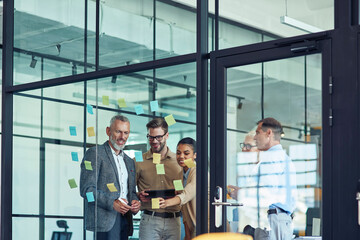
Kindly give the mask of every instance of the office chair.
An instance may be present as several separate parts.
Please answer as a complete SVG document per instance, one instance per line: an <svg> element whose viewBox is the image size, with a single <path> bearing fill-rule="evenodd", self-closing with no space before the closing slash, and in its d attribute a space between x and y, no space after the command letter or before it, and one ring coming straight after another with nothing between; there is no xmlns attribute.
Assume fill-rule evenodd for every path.
<svg viewBox="0 0 360 240"><path fill-rule="evenodd" d="M71 240L72 232L67 232L68 227L69 228L66 221L64 220L58 220L56 223L59 228L64 228L64 232L54 231L52 234L51 240Z"/></svg>

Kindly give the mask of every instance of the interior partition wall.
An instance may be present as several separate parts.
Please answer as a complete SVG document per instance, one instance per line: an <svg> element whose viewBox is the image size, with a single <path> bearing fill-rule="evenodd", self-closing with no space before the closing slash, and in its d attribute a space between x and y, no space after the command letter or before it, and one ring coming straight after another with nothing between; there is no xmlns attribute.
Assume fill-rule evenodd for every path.
<svg viewBox="0 0 360 240"><path fill-rule="evenodd" d="M93 233L84 229L84 200L73 183L79 184L80 162L86 150L107 140L105 129L112 115L121 113L131 120L131 132L126 151L133 158L138 151L145 152L148 148L145 124L154 117L175 116L176 124L170 127L169 147L175 151L177 141L186 136L196 138L198 143L197 162L197 234L222 230L213 227L214 207L208 204L213 201L212 184L209 195L208 181L213 182L215 177L236 181L237 176L225 175L226 162L212 151L239 153L238 142L257 120L273 110L258 92L247 91L251 96L242 99L241 88L246 89L243 80L259 83L256 79L262 78L265 85L256 88L268 92L265 79L276 81L285 77L276 61L267 63L255 52L260 49L280 49L296 36L297 42L309 43L309 33L318 33L329 41L331 60L326 68L332 70L327 82L322 80L321 91L331 92L314 107L310 98L306 106L322 112L323 127L331 128L330 135L320 148L328 150L319 163L329 163L314 169L329 184L321 185L321 178L315 177L315 184L304 181L302 192L314 200L314 189L321 187L324 194L316 193L318 199L332 199L323 202L322 239L357 239L360 234L357 219L356 185L360 170L359 157L359 138L358 57L358 0L289 1L259 1L179 0L175 1L155 0L84 0L80 1L8 0L3 5L2 86L1 239L49 239L54 231L63 231L55 225L57 220L66 220L74 239L93 239ZM216 86L208 80L208 71L215 82L222 78L214 75L216 66L209 64L210 56L231 55L235 53L250 53L255 59L247 67L231 66L227 74L234 87L217 102ZM287 108L287 116L300 114L305 121L301 127L286 119L288 128L285 145L304 139L308 133L307 119L315 118L306 111ZM318 55L299 58L286 63L290 75L300 73L290 66L302 64L310 71L312 63L320 62ZM210 131L221 131L233 142L229 144L207 136ZM285 80L286 86L293 84L305 91L313 87ZM209 116L209 110L224 101L225 107ZM304 235L304 221L297 221L298 236ZM228 129L222 129L225 123L224 116L234 120ZM139 215L135 215L135 240L138 236ZM249 110L246 116L240 115L239 105L242 100L241 108ZM156 100L159 108L153 112L149 104ZM266 111L251 111L261 109L260 101ZM299 50L307 51L300 43ZM280 52L273 50L273 58ZM141 105L143 112L135 112ZM221 221L226 224L226 213Z"/></svg>

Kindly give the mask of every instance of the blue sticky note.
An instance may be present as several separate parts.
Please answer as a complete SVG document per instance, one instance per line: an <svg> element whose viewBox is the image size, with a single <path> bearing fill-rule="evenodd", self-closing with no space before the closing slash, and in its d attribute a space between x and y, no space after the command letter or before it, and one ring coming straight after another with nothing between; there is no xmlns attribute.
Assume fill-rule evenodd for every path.
<svg viewBox="0 0 360 240"><path fill-rule="evenodd" d="M93 114L93 106L89 104L87 104L87 111L89 114Z"/></svg>
<svg viewBox="0 0 360 240"><path fill-rule="evenodd" d="M135 155L136 162L143 162L142 152L141 151L137 151L136 150Z"/></svg>
<svg viewBox="0 0 360 240"><path fill-rule="evenodd" d="M156 99L155 101L151 101L150 103L150 107L152 112L157 111L158 111L159 105L158 107L158 102Z"/></svg>
<svg viewBox="0 0 360 240"><path fill-rule="evenodd" d="M86 195L88 202L94 202L95 201L94 197L93 192L87 192Z"/></svg>
<svg viewBox="0 0 360 240"><path fill-rule="evenodd" d="M79 161L78 157L78 153L76 152L71 152L72 160L73 161L79 162L77 161Z"/></svg>
<svg viewBox="0 0 360 240"><path fill-rule="evenodd" d="M74 126L69 126L70 134L72 136L76 136L77 135L76 131L76 127Z"/></svg>
<svg viewBox="0 0 360 240"><path fill-rule="evenodd" d="M145 113L144 112L143 108L141 104L137 105L134 106L137 116L138 115Z"/></svg>

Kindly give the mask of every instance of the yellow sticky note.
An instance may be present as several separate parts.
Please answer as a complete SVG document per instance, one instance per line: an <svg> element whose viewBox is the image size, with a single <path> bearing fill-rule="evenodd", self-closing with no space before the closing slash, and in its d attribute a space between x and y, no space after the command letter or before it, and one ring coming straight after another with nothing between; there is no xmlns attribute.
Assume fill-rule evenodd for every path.
<svg viewBox="0 0 360 240"><path fill-rule="evenodd" d="M120 98L119 100L118 98L118 104L120 108L124 108L127 107L126 103L124 98Z"/></svg>
<svg viewBox="0 0 360 240"><path fill-rule="evenodd" d="M159 209L160 208L159 203L159 198L153 198L151 199L152 203L152 209Z"/></svg>
<svg viewBox="0 0 360 240"><path fill-rule="evenodd" d="M191 168L196 166L195 162L191 159L186 159L185 161L184 159L184 164L189 168Z"/></svg>
<svg viewBox="0 0 360 240"><path fill-rule="evenodd" d="M102 101L103 105L109 105L109 96L102 96Z"/></svg>
<svg viewBox="0 0 360 240"><path fill-rule="evenodd" d="M174 125L176 122L172 114L170 115L169 115L164 118L168 125L169 126Z"/></svg>
<svg viewBox="0 0 360 240"><path fill-rule="evenodd" d="M158 175L161 174L165 174L164 164L156 164L156 170Z"/></svg>
<svg viewBox="0 0 360 240"><path fill-rule="evenodd" d="M153 153L153 163L155 164L159 164L161 159L161 154L157 153Z"/></svg>
<svg viewBox="0 0 360 240"><path fill-rule="evenodd" d="M90 137L95 136L95 134L94 127L88 127L87 130L89 138Z"/></svg>
<svg viewBox="0 0 360 240"><path fill-rule="evenodd" d="M92 172L93 169L90 161L85 161L87 160L84 161L85 167L87 170L91 170Z"/></svg>
<svg viewBox="0 0 360 240"><path fill-rule="evenodd" d="M184 189L183 186L182 181L180 180L173 180L173 183L176 191L179 191Z"/></svg>
<svg viewBox="0 0 360 240"><path fill-rule="evenodd" d="M107 186L111 193L112 192L117 192L117 188L115 187L114 183L108 183Z"/></svg>

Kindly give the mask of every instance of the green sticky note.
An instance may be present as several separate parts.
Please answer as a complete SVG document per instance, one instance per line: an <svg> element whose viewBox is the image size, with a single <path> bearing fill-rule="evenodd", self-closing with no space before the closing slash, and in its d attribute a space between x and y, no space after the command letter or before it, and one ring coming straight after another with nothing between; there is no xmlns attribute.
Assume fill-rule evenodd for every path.
<svg viewBox="0 0 360 240"><path fill-rule="evenodd" d="M172 114L170 115L169 115L165 117L165 121L167 122L168 126L174 125L176 122Z"/></svg>
<svg viewBox="0 0 360 240"><path fill-rule="evenodd" d="M71 189L76 188L77 188L77 185L75 179L69 179L68 182Z"/></svg>
<svg viewBox="0 0 360 240"><path fill-rule="evenodd" d="M120 98L119 100L118 98L118 104L120 108L126 108L127 106L124 98Z"/></svg>
<svg viewBox="0 0 360 240"><path fill-rule="evenodd" d="M156 170L158 175L163 174L165 174L164 164L156 164Z"/></svg>
<svg viewBox="0 0 360 240"><path fill-rule="evenodd" d="M84 161L85 167L87 170L91 170L92 172L93 169L90 161L85 161L87 160Z"/></svg>
<svg viewBox="0 0 360 240"><path fill-rule="evenodd" d="M179 191L184 189L183 186L182 181L180 180L173 180L173 183L176 191Z"/></svg>
<svg viewBox="0 0 360 240"><path fill-rule="evenodd" d="M102 96L102 101L103 105L109 105L109 96Z"/></svg>

